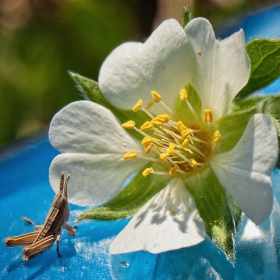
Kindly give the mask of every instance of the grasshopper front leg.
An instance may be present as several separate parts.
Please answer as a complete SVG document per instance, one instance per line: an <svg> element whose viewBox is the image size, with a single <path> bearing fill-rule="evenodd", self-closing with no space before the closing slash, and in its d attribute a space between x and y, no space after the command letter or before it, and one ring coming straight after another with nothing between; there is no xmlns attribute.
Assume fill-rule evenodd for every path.
<svg viewBox="0 0 280 280"><path fill-rule="evenodd" d="M66 223L62 226L62 227L67 230L68 230L68 231L67 235L70 236L75 235L77 226L72 227Z"/></svg>
<svg viewBox="0 0 280 280"><path fill-rule="evenodd" d="M26 246L32 244L35 240L38 234L38 232L36 231L34 232L23 234L18 236L8 237L5 239L5 243L7 247L22 246Z"/></svg>
<svg viewBox="0 0 280 280"><path fill-rule="evenodd" d="M23 260L26 261L27 261L33 258L39 254L49 249L54 243L56 239L54 235L50 235L38 241L31 245L26 247L22 250L24 254Z"/></svg>

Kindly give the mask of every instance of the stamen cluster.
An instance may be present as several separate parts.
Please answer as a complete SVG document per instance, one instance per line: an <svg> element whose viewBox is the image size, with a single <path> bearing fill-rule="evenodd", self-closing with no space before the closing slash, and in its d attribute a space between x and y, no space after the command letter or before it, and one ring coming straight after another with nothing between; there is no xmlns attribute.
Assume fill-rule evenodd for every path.
<svg viewBox="0 0 280 280"><path fill-rule="evenodd" d="M134 121L130 120L121 126L126 129L134 129L145 137L141 142L144 147L144 151L147 156L138 155L134 150L127 152L122 158L126 160L138 157L146 160L160 162L169 168L169 172L156 171L151 167L146 169L142 174L145 177L152 173L161 175L180 176L184 176L197 170L205 164L211 153L212 145L216 144L221 139L221 135L218 130L212 135L207 127L198 122L198 117L193 108L187 99L187 93L186 89L182 89L179 94L181 100L186 102L190 110L195 118L196 122L187 125L180 120L175 120L175 115L169 107L163 102L160 94L155 91L150 92L154 102L150 102L145 109L142 105L142 99L139 100L132 109L135 113L139 110L143 110L152 120L146 122L138 129ZM154 103L160 103L173 116L174 120L172 120L169 114L164 114L155 116L148 111ZM209 123L213 121L213 114L211 109L204 110L204 122ZM151 150L155 153L157 157L150 157Z"/></svg>

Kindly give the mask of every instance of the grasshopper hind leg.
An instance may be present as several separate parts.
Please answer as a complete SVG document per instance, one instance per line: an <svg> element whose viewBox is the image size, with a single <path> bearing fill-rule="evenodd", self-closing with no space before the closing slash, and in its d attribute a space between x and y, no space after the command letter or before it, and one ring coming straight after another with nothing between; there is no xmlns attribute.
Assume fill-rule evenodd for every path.
<svg viewBox="0 0 280 280"><path fill-rule="evenodd" d="M47 250L53 245L55 241L55 237L54 235L50 235L26 247L22 250L24 254L23 259L25 261L27 261L33 258L39 254L42 253Z"/></svg>

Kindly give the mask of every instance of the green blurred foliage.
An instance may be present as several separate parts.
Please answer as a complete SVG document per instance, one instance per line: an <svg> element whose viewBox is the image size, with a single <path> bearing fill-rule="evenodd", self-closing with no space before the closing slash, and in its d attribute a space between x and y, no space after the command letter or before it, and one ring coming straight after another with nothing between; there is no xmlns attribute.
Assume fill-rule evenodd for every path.
<svg viewBox="0 0 280 280"><path fill-rule="evenodd" d="M41 128L47 126L55 113L72 101L82 98L68 74L68 70L97 80L99 68L106 57L116 46L126 41L132 40L143 41L147 38L154 27L167 17L176 17L179 21L183 5L181 0L131 0L39 0L0 0L0 141L0 145L37 131ZM203 16L209 18L212 24L216 24L232 15L255 7L262 0L186 0L186 4L191 3L192 11L195 16ZM165 10L171 10L170 4L178 13L178 18ZM268 0L268 3L272 2L277 0ZM153 25L155 15L157 19Z"/></svg>
<svg viewBox="0 0 280 280"><path fill-rule="evenodd" d="M129 7L124 5L122 1L116 0L91 1L76 1L62 3L50 11L37 9L33 9L29 18L18 26L13 26L14 22L2 22L0 30L0 144L28 134L39 129L44 126L48 125L53 115L62 107L72 101L82 98L68 75L67 70L73 70L87 76L97 79L100 66L102 62L112 49L129 38L133 38L136 24Z"/></svg>

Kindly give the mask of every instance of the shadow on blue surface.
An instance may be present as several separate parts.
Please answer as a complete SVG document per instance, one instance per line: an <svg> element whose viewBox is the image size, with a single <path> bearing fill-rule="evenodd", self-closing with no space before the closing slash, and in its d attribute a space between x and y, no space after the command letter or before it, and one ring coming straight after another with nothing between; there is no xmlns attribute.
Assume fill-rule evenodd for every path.
<svg viewBox="0 0 280 280"><path fill-rule="evenodd" d="M6 248L3 238L33 231L33 227L22 220L24 216L29 218L37 224L43 224L53 199L54 193L49 185L48 176L48 171L51 161L58 153L52 148L45 134L37 138L3 151L0 160L0 209L1 217L0 248L0 279L122 279L208 279L280 279L280 206L280 178L278 169L273 172L273 184L275 196L275 201L272 214L261 226L256 226L244 217L238 229L236 241L236 261L234 265L226 259L225 255L212 244L209 239L194 247L154 255L143 251L129 254L110 256L109 251L109 246L113 238L127 223L129 219L113 222L86 221L78 223L78 230L75 237L69 237L63 232L61 244L61 250L62 258L58 258L54 246L48 251L40 255L27 263L22 261L22 253L20 247ZM260 37L274 37L280 35L280 6L269 11L265 11L260 15L252 15L239 21L238 25L227 31L231 33L244 27L247 38ZM70 205L71 213L69 224L73 224L74 219L85 207ZM263 90L264 93L277 92L280 88L279 80L269 87ZM69 188L72 188L70 179Z"/></svg>

